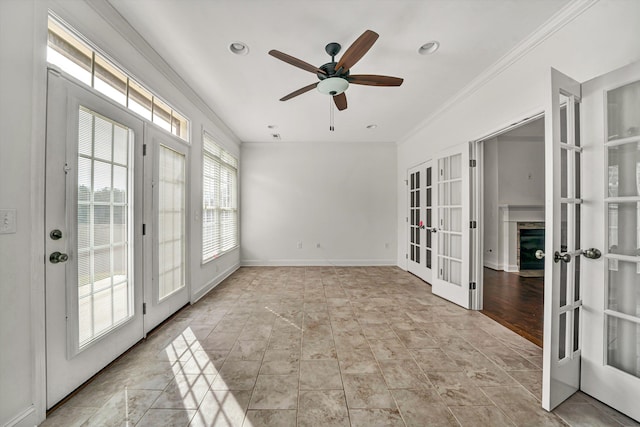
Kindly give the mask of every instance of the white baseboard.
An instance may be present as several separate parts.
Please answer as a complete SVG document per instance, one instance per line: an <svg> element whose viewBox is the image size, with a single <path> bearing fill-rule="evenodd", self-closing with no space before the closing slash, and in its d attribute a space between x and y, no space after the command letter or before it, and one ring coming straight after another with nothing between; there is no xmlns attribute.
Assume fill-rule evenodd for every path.
<svg viewBox="0 0 640 427"><path fill-rule="evenodd" d="M15 416L3 425L3 427L32 427L37 426L36 414L35 407L31 405L20 413Z"/></svg>
<svg viewBox="0 0 640 427"><path fill-rule="evenodd" d="M509 272L519 272L519 268L518 265L507 265L506 267L505 265L504 271Z"/></svg>
<svg viewBox="0 0 640 427"><path fill-rule="evenodd" d="M240 263L236 263L222 272L216 276L201 288L194 292L192 296L191 303L192 304L196 302L204 296L233 273L240 267Z"/></svg>
<svg viewBox="0 0 640 427"><path fill-rule="evenodd" d="M397 266L396 259L323 259L270 259L268 260L241 260L241 265L244 266Z"/></svg>
<svg viewBox="0 0 640 427"><path fill-rule="evenodd" d="M490 261L484 261L484 267L486 267L495 270L503 270L503 265L499 263L495 263Z"/></svg>

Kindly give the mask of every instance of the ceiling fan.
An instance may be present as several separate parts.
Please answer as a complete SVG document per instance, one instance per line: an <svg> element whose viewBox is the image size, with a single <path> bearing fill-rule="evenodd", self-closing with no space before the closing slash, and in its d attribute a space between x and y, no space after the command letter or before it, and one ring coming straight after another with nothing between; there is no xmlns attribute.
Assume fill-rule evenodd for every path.
<svg viewBox="0 0 640 427"><path fill-rule="evenodd" d="M352 84L375 86L400 86L403 82L402 78L388 76L364 74L356 75L351 75L350 70L369 50L380 36L373 31L367 29L344 53L339 61L335 62L335 57L340 51L341 45L335 42L327 44L325 48L326 53L331 56L331 62L317 67L277 50L267 52L272 56L285 62L309 72L315 73L319 81L299 89L283 97L279 101L286 101L311 90L317 88L319 92L332 96L338 110L345 110L347 106L347 100L344 91Z"/></svg>

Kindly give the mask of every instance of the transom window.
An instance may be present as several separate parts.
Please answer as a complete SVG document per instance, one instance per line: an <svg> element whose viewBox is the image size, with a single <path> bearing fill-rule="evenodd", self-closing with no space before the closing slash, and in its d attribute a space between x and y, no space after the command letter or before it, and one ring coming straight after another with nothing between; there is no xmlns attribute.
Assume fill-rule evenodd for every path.
<svg viewBox="0 0 640 427"><path fill-rule="evenodd" d="M185 141L189 142L189 120L155 95L123 70L98 52L55 19L49 15L48 28L48 38L47 61L83 83L93 88L148 120Z"/></svg>

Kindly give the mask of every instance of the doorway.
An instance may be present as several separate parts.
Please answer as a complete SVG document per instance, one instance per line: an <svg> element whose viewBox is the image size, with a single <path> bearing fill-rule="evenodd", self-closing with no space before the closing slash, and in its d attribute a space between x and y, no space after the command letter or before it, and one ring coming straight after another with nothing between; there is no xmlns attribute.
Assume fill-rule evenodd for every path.
<svg viewBox="0 0 640 427"><path fill-rule="evenodd" d="M542 347L543 316L544 312L544 261L536 257L536 251L544 249L545 217L545 174L544 117L537 117L510 128L482 141L483 245L483 306L482 313L537 345Z"/></svg>

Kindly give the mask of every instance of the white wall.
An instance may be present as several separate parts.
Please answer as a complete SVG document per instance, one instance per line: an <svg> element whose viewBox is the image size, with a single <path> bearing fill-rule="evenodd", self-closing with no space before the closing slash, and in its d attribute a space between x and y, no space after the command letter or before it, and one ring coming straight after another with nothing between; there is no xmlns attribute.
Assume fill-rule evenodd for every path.
<svg viewBox="0 0 640 427"><path fill-rule="evenodd" d="M18 218L17 233L0 235L0 425L34 426L44 418L44 237L44 164L45 130L47 9L51 9L100 47L110 56L192 120L191 167L191 207L190 240L192 300L198 298L240 265L240 251L235 250L205 265L200 263L201 229L199 214L201 206L201 136L203 129L216 136L218 141L232 153L239 155L239 141L214 114L154 53L142 44L135 48L131 42L139 43L137 34L127 32L126 25L109 11L108 2L95 2L96 7L103 7L99 13L82 0L0 0L0 127L4 130L0 142L0 209L16 209ZM103 15L116 20L109 25Z"/></svg>
<svg viewBox="0 0 640 427"><path fill-rule="evenodd" d="M640 27L637 20L640 15L640 2L635 0L601 0L573 20L528 51L482 86L463 97L440 115L425 122L421 128L399 143L398 150L398 191L403 191L400 179L404 177L408 168L419 160L433 158L435 153L444 148L480 138L543 110L546 96L549 90L549 68L553 67L580 81L585 81L640 59ZM406 241L406 228L403 223L406 210L405 201L399 201L397 209L398 239L400 248ZM398 250L398 265L406 269L404 251Z"/></svg>
<svg viewBox="0 0 640 427"><path fill-rule="evenodd" d="M498 194L499 185L498 174L498 143L497 138L483 142L483 192L484 196L483 203L483 223L484 238L483 242L484 252L484 265L491 268L496 269L500 268L499 256L500 252L500 246L498 236L499 223Z"/></svg>
<svg viewBox="0 0 640 427"><path fill-rule="evenodd" d="M539 139L521 140L510 139L509 136L498 137L498 205L544 205L545 178L544 173L544 139L543 134Z"/></svg>
<svg viewBox="0 0 640 427"><path fill-rule="evenodd" d="M396 202L396 147L392 144L368 143L318 143L314 144L286 143L242 144L241 203L242 265L352 265L395 264L396 240L395 210ZM302 242L302 248L298 249L298 242Z"/></svg>

